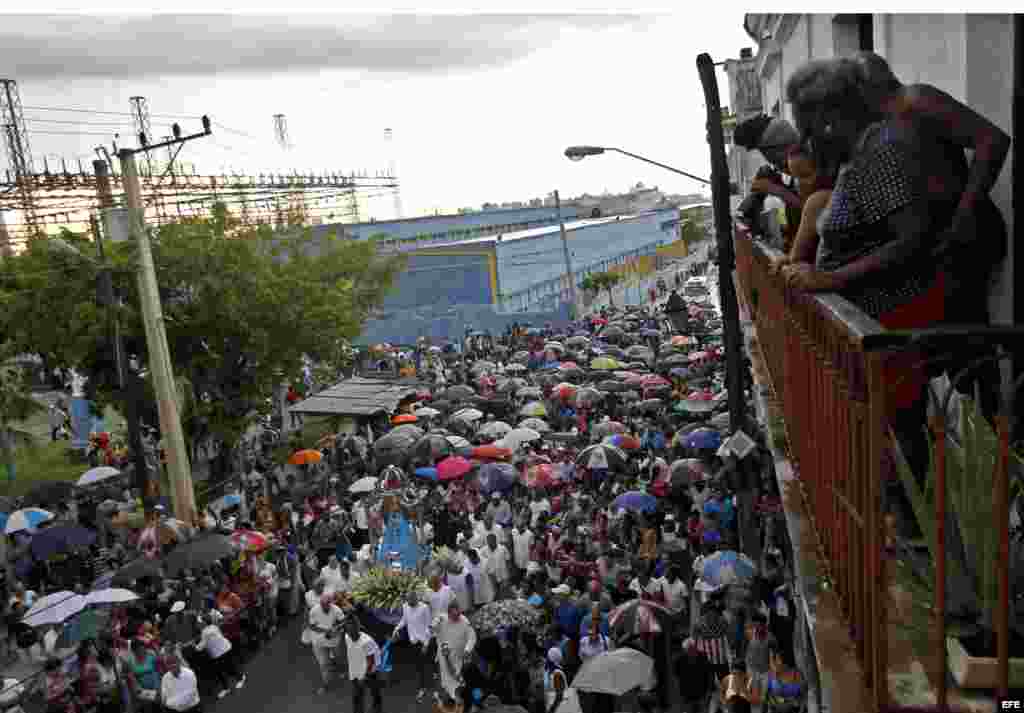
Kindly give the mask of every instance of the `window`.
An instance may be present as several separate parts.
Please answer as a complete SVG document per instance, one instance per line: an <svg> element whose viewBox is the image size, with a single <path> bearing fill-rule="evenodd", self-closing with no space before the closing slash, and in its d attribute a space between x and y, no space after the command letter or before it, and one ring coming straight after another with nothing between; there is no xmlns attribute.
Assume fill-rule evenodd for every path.
<svg viewBox="0 0 1024 713"><path fill-rule="evenodd" d="M859 51L874 51L874 30L872 14L838 14L833 17L833 29L834 51L837 56L849 55Z"/></svg>

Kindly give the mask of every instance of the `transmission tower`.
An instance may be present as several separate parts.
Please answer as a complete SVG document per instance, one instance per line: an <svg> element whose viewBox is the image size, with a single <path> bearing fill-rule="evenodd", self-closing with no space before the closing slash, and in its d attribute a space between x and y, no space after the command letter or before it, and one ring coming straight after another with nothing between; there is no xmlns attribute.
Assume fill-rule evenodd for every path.
<svg viewBox="0 0 1024 713"><path fill-rule="evenodd" d="M288 131L286 118L284 114L274 114L274 128L276 140L281 147L286 150L291 148Z"/></svg>
<svg viewBox="0 0 1024 713"><path fill-rule="evenodd" d="M151 122L147 99L141 96L130 97L131 111L136 139L139 141L139 145L145 147L151 142L152 138ZM150 152L145 150L147 175L152 175L152 158Z"/></svg>
<svg viewBox="0 0 1024 713"><path fill-rule="evenodd" d="M393 133L391 128L385 128L385 137L389 158L389 170L390 178L397 181L396 158L393 140ZM400 192L396 186L393 193L395 219L400 220L403 218Z"/></svg>
<svg viewBox="0 0 1024 713"><path fill-rule="evenodd" d="M25 220L31 231L35 231L37 223L32 191L34 171L28 132L25 123L20 95L16 81L12 79L0 79L0 128L3 132L3 138L14 174L15 183L23 204Z"/></svg>

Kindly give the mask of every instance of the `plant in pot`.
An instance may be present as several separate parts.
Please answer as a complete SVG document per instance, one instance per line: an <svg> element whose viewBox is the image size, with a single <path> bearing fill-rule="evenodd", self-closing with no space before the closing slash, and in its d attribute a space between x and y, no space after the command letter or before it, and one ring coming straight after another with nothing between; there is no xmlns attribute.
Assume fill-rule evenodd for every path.
<svg viewBox="0 0 1024 713"><path fill-rule="evenodd" d="M999 603L997 571L998 553L998 526L992 527L995 504L995 469L999 456L999 438L973 399L961 398L957 402L959 433L947 430L946 467L946 605L948 662L957 684L963 688L994 688L996 684L996 646L993 618ZM927 660L934 653L933 624L935 597L936 525L934 499L936 487L935 446L929 436L929 465L923 484L917 482L894 434L898 472L927 545L927 553L900 541L893 569L894 583L910 604L901 610L894 624L920 660ZM1010 686L1024 686L1024 639L1010 627ZM1020 454L1011 450L1010 461L1017 466L1024 462ZM1019 552L1011 552L1011 568L1020 561ZM1011 587L1015 576L1011 569Z"/></svg>

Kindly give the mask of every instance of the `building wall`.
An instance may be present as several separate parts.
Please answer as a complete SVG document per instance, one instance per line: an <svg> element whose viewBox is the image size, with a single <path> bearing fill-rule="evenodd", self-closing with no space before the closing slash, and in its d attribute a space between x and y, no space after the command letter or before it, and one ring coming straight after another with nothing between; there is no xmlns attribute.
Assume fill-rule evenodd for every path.
<svg viewBox="0 0 1024 713"><path fill-rule="evenodd" d="M461 249L426 251L410 254L406 268L397 278L395 286L382 305L385 310L407 309L423 307L468 304L489 304L493 302L497 276L495 272L493 249Z"/></svg>
<svg viewBox="0 0 1024 713"><path fill-rule="evenodd" d="M897 77L906 84L925 83L936 86L980 113L1009 134L1012 130L1013 56L1014 45L1013 16L1008 14L874 14L873 19L873 50L888 60ZM771 114L777 101L780 116L792 120L792 112L783 99L785 83L794 70L807 60L841 56L856 47L856 30L850 23L833 14L819 14L756 16L750 24L763 23L765 32L772 33L775 39L763 42L756 57L760 72L765 112ZM991 291L992 316L1002 322L1012 321L1013 281L1010 271L1015 243L1010 239L1009 254ZM1014 168L1010 156L992 192L993 199L1000 208L1012 237L1012 178ZM730 167L743 190L749 188L749 177L745 175L752 167L748 157L730 155ZM734 148L732 154L747 153Z"/></svg>

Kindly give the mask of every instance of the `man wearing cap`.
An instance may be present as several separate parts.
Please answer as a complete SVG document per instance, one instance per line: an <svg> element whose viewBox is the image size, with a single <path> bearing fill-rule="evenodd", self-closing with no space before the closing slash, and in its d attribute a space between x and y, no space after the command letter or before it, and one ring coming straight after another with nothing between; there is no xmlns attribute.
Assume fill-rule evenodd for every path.
<svg viewBox="0 0 1024 713"><path fill-rule="evenodd" d="M171 607L171 612L161 627L161 638L163 642L178 645L186 644L198 638L200 631L199 621L193 613L186 611L186 603L180 600L173 603Z"/></svg>
<svg viewBox="0 0 1024 713"><path fill-rule="evenodd" d="M161 687L160 698L166 710L175 713L183 713L187 711L194 713L202 713L201 699L199 693L196 675L190 668L183 666L181 660L176 656L168 656L164 663L166 671L161 680Z"/></svg>

